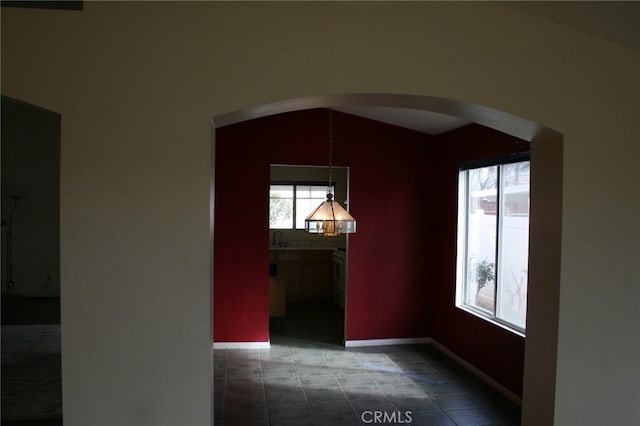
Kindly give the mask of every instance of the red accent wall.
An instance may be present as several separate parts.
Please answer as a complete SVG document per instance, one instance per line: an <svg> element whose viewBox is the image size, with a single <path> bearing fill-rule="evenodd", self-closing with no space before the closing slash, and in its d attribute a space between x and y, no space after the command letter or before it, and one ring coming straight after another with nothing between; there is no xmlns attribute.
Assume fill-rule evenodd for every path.
<svg viewBox="0 0 640 426"><path fill-rule="evenodd" d="M524 356L524 339L454 307L457 216L457 175L460 164L472 160L493 157L530 149L528 143L478 125L472 125L434 137L334 111L334 165L350 167L350 210L358 222L358 233L349 236L346 340L413 337L431 337L515 393L521 396ZM269 340L268 303L268 192L271 164L327 165L329 110L316 109L276 115L218 129L216 135L214 266L214 335L217 342L265 341Z"/></svg>
<svg viewBox="0 0 640 426"><path fill-rule="evenodd" d="M351 167L350 193L351 209L358 222L358 232L349 238L349 257L346 336L351 340L386 338L426 337L431 335L429 316L432 305L430 272L428 268L432 211L429 196L428 166L432 162L430 137L372 121L347 116L339 124L341 142L345 163ZM361 142L347 144L347 139Z"/></svg>
<svg viewBox="0 0 640 426"><path fill-rule="evenodd" d="M434 284L434 308L431 320L434 339L518 395L522 395L522 384L524 361L524 349L525 339L455 307L456 246L457 242L457 196L458 174L460 165L469 161L503 156L511 153L529 150L529 143L479 125L472 125L437 136L434 146L434 154L436 159L431 170L433 181L439 183L435 187L438 206L434 213L434 225L432 233L437 250L433 250L432 267Z"/></svg>
<svg viewBox="0 0 640 426"><path fill-rule="evenodd" d="M426 201L428 178L425 167L430 161L430 136L346 114L333 112L334 165L350 166L350 210L358 222L358 232L349 237L348 313L346 339L421 337L430 335L428 274L426 269L431 211ZM214 249L214 334L216 342L235 341L267 341L269 337L268 322L268 196L270 164L326 165L328 160L329 111L322 108L276 115L220 128L216 134Z"/></svg>

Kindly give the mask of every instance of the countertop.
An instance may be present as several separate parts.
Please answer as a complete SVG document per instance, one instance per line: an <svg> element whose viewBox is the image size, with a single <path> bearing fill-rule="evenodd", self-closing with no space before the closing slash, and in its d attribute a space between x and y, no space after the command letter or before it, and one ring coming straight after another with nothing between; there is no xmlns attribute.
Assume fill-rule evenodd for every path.
<svg viewBox="0 0 640 426"><path fill-rule="evenodd" d="M268 250L279 251L315 251L322 250L333 251L337 249L345 250L343 248L333 247L325 247L303 246L287 246L283 247L279 246L270 246Z"/></svg>

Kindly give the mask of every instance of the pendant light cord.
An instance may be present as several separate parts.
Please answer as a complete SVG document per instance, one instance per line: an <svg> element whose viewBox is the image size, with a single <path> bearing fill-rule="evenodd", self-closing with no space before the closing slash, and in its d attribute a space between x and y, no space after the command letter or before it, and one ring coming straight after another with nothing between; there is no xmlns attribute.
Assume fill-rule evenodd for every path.
<svg viewBox="0 0 640 426"><path fill-rule="evenodd" d="M329 117L329 173L328 192L332 193L331 187L332 181L332 177L333 143L333 110L329 109L330 116Z"/></svg>

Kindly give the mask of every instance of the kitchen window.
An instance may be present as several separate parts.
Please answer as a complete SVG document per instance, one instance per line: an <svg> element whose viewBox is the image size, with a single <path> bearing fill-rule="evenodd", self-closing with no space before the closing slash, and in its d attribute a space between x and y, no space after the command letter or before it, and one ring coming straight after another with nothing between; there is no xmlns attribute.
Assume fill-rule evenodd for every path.
<svg viewBox="0 0 640 426"><path fill-rule="evenodd" d="M461 308L524 336L526 328L529 222L530 162L527 154L511 158L505 161L473 165L459 171L458 208L458 238L456 292L456 305Z"/></svg>
<svg viewBox="0 0 640 426"><path fill-rule="evenodd" d="M335 194L335 182L328 186L326 182L297 182L293 183L283 182L272 182L270 188L269 225L270 229L286 229L290 230L297 229L305 230L305 218L321 203L326 200L328 190Z"/></svg>

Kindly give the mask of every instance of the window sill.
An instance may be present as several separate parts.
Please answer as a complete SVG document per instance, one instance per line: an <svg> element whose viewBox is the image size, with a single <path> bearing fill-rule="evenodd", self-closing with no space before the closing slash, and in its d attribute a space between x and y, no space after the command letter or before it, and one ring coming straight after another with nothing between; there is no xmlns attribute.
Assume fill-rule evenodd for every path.
<svg viewBox="0 0 640 426"><path fill-rule="evenodd" d="M521 337L526 339L526 334L522 331L514 328L499 321L492 317L486 315L479 311L465 305L455 305L459 309L473 315L494 325Z"/></svg>

